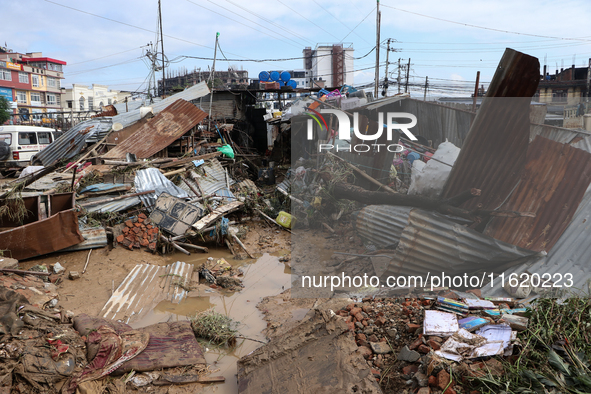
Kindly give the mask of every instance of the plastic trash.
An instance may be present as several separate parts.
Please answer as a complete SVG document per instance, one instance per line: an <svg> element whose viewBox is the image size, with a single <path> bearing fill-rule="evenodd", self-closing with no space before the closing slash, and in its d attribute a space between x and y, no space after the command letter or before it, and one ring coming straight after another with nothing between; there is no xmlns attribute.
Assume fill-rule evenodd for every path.
<svg viewBox="0 0 591 394"><path fill-rule="evenodd" d="M231 146L229 145L224 145L220 147L217 150L223 153L226 156L232 159L234 158L234 152Z"/></svg>

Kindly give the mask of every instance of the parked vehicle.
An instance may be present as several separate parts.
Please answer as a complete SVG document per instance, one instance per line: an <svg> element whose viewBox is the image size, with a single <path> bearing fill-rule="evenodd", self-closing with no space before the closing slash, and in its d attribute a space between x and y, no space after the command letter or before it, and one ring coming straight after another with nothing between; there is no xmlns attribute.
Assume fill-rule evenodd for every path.
<svg viewBox="0 0 591 394"><path fill-rule="evenodd" d="M55 140L55 129L35 126L7 125L9 126L0 126L0 172L4 174L24 168L32 164L30 159Z"/></svg>

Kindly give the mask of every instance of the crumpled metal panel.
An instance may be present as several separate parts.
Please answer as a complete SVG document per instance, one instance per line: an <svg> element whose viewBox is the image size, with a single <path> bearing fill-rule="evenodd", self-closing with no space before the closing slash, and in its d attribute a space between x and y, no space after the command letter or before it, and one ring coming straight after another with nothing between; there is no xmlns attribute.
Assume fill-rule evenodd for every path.
<svg viewBox="0 0 591 394"><path fill-rule="evenodd" d="M425 276L428 272L432 275L459 275L479 271L485 271L490 272L508 268L512 265L519 265L531 259L537 259L541 254L500 241L459 224L453 222L439 214L412 208L408 217L408 224L401 233L399 244L383 277L403 275L418 275Z"/></svg>
<svg viewBox="0 0 591 394"><path fill-rule="evenodd" d="M188 197L188 193L175 185L169 180L156 168L148 168L137 171L134 183L136 191L137 193L151 190L155 190L155 193L146 194L139 196L141 200L148 209L152 209L156 202L156 200L161 193L165 192L173 196L180 198Z"/></svg>
<svg viewBox="0 0 591 394"><path fill-rule="evenodd" d="M94 205L86 206L85 209L88 212L97 212L101 213L108 212L116 212L123 211L141 203L139 196L134 196L128 198ZM97 201L106 199L104 196L93 198ZM92 202L92 198L85 201L88 202Z"/></svg>
<svg viewBox="0 0 591 394"><path fill-rule="evenodd" d="M467 209L474 209L478 206L486 210L494 210L504 201L518 182L520 173L525 165L530 133L530 122L529 115L531 98L536 91L539 81L539 62L537 58L507 48L497 68L486 95L472 125L444 188L442 198L450 198L472 188L476 188L482 191L481 195L466 202L461 206Z"/></svg>
<svg viewBox="0 0 591 394"><path fill-rule="evenodd" d="M154 209L150 215L150 219L160 228L174 235L182 235L201 217L205 214L204 210L197 206L185 202L166 193L162 193L157 200Z"/></svg>
<svg viewBox="0 0 591 394"><path fill-rule="evenodd" d="M584 137L590 134L583 132L578 132L577 130L541 124L536 124L532 123L530 126L530 141L534 140L537 135L557 142L564 143L571 143L575 138L580 137Z"/></svg>
<svg viewBox="0 0 591 394"><path fill-rule="evenodd" d="M0 244L4 250L5 255L16 259L21 260L57 251L85 241L79 231L78 224L77 213L72 210L66 210L58 213L46 219L38 221L8 230L0 233Z"/></svg>
<svg viewBox="0 0 591 394"><path fill-rule="evenodd" d="M179 99L182 99L186 101L191 101L205 96L210 93L205 81L200 83L173 95L163 100L147 105L152 108L153 115L156 115ZM132 111L120 113L120 114L112 118L113 124L118 123L122 125L125 128L141 119L140 108L139 108Z"/></svg>
<svg viewBox="0 0 591 394"><path fill-rule="evenodd" d="M62 251L73 251L100 248L107 246L108 241L105 229L101 227L97 228L80 228L80 232L85 241L78 244L61 250Z"/></svg>
<svg viewBox="0 0 591 394"><path fill-rule="evenodd" d="M77 155L84 147L87 141L91 142L91 138L100 135L100 138L110 131L112 126L111 118L100 117L102 118L94 118L80 123L67 131L35 156L33 162L40 160L43 166L47 166L59 159L70 159Z"/></svg>
<svg viewBox="0 0 591 394"><path fill-rule="evenodd" d="M223 167L217 159L213 159L198 168L205 172L205 176L202 175L196 176L193 179L197 180L204 194L207 195L215 194L219 190L223 188L227 189L226 174ZM229 185L233 185L236 182L228 175L228 179ZM196 175L199 171L193 170Z"/></svg>
<svg viewBox="0 0 591 394"><path fill-rule="evenodd" d="M391 247L399 242L403 230L408 224L408 217L412 208L410 207L382 205L371 205L364 208L356 215L355 226L355 230L360 237L371 242L380 248Z"/></svg>
<svg viewBox="0 0 591 394"><path fill-rule="evenodd" d="M573 217L591 181L591 153L538 136L529 146L526 164L519 183L508 199L499 209L501 210L536 213L536 217L505 218L501 217L492 218L484 233L499 240L535 251L550 250L565 230Z"/></svg>
<svg viewBox="0 0 591 394"><path fill-rule="evenodd" d="M147 264L139 264L135 266L111 296L99 314L103 318L122 321L128 324L137 321L151 310L161 301L168 300L174 303L178 303L184 299L188 293L185 289L192 279L194 265L178 261L166 266L162 266Z"/></svg>
<svg viewBox="0 0 591 394"><path fill-rule="evenodd" d="M164 149L194 127L200 122L207 117L206 113L187 101L179 99L163 110L151 120L143 125L134 133L103 156L103 158L125 158L127 153L134 153L138 159L149 158L158 152Z"/></svg>
<svg viewBox="0 0 591 394"><path fill-rule="evenodd" d="M511 273L520 274L524 272L531 274L551 274L554 282L560 278L554 274L561 274L563 278L565 274L572 274L572 285L569 289L563 286L561 290L577 293L586 297L590 293L591 267L588 263L591 259L591 213L591 184L587 189L583 198L573 218L568 226L546 256L532 263L524 264L509 269L504 272L506 279ZM482 289L482 295L508 297L508 295L504 290L499 279L492 287L487 286ZM566 284L566 278L560 284Z"/></svg>

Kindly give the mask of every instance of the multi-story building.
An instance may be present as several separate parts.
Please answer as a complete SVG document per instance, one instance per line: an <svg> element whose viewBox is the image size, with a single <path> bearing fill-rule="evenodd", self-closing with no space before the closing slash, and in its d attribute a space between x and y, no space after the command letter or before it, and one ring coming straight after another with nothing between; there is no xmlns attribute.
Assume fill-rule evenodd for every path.
<svg viewBox="0 0 591 394"><path fill-rule="evenodd" d="M547 72L546 66L544 66L544 71L538 86L538 90L534 96L534 100L548 104L549 109L554 106L561 111L565 107L577 105L581 103L585 104L588 96L587 89L587 79L588 67L575 67L574 64L571 68L563 69L553 75Z"/></svg>
<svg viewBox="0 0 591 394"><path fill-rule="evenodd" d="M0 48L0 94L8 99L12 104L13 110L15 115L11 121L15 123L35 121L40 123L42 119L55 118L61 107L62 98L61 81L64 77L63 72L64 61L46 57L40 52L28 53L24 54L13 52L5 48Z"/></svg>
<svg viewBox="0 0 591 394"><path fill-rule="evenodd" d="M354 59L354 50L352 44L338 43L340 44L318 44L314 50L307 46L303 51L304 63L304 69L310 72L308 78L309 85L308 88L338 88L344 85L353 85Z"/></svg>
<svg viewBox="0 0 591 394"><path fill-rule="evenodd" d="M103 111L106 106L124 101L126 97L130 97L132 93L113 90L109 90L108 86L104 85L93 84L89 87L85 85L77 84L73 84L71 88L66 89L62 88L63 97L61 109L67 119L70 113L87 113L94 114Z"/></svg>

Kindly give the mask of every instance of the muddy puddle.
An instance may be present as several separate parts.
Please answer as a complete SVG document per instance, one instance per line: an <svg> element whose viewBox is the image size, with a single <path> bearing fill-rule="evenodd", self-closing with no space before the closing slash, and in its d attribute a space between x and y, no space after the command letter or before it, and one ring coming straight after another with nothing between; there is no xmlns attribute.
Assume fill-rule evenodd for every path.
<svg viewBox="0 0 591 394"><path fill-rule="evenodd" d="M208 253L187 256L180 254L171 256L171 261L182 261L199 266L206 261L208 257L223 258L233 266L240 267L244 273L243 281L244 287L242 291L234 293L220 293L210 289L200 290L196 296L193 291L190 296L177 305L167 301L161 302L141 320L131 326L136 328L160 322L186 320L200 312L211 309L228 316L240 323L239 331L241 336L265 342L265 336L261 333L266 327L266 323L263 319L263 315L256 307L263 297L278 294L290 287L291 271L285 264L278 260L281 253L265 254L255 260L234 260L232 255L226 250L213 250ZM226 379L225 384L218 384L205 387L203 392L221 394L235 394L237 390L236 374L237 370L236 363L239 358L262 346L260 342L238 339L238 346L230 351L209 346L204 346L207 350L205 354L206 359L214 375L223 375ZM306 313L302 310L302 317Z"/></svg>

